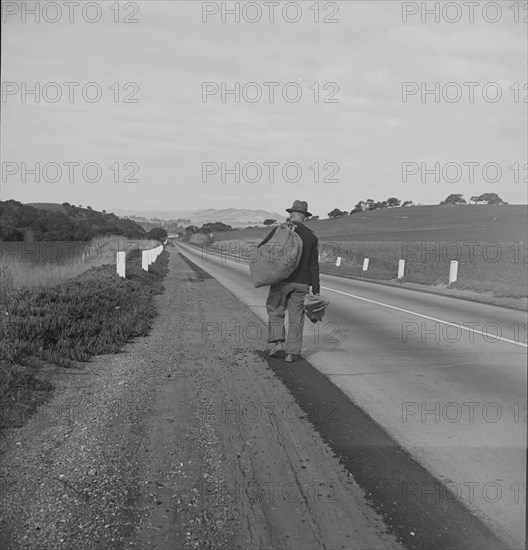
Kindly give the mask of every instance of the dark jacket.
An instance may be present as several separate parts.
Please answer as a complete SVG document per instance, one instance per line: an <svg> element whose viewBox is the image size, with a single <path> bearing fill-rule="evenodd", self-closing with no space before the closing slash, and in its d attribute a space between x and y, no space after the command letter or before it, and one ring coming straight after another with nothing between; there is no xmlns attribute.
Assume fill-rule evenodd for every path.
<svg viewBox="0 0 528 550"><path fill-rule="evenodd" d="M296 231L302 239L303 245L303 250L298 266L290 276L282 282L293 282L311 285L313 294L318 294L320 290L318 255L318 240L313 231L300 222L293 222L296 227ZM276 227L270 233L259 245L263 245L271 239L276 230Z"/></svg>

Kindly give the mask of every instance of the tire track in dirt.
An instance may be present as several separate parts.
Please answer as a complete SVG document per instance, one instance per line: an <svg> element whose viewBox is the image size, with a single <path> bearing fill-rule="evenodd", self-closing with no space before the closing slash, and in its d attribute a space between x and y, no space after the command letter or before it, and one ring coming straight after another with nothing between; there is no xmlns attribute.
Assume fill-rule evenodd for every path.
<svg viewBox="0 0 528 550"><path fill-rule="evenodd" d="M389 529L406 548L419 550L439 547L456 550L463 548L479 550L484 549L506 549L511 547L465 507L443 482L437 479L417 462L387 433L357 406L324 375L304 360L288 365L283 360L270 358L265 351L258 349L257 354L269 364L272 370L285 385L304 414L368 496L368 502L383 518ZM275 431L277 444L281 445L290 465L297 463L295 457L290 455L281 435ZM423 487L435 490L441 497L422 496ZM293 467L290 472L292 479L296 479L296 471ZM252 349L261 347L262 341ZM314 531L315 541L320 541Z"/></svg>
<svg viewBox="0 0 528 550"><path fill-rule="evenodd" d="M164 352L179 353L178 375L158 396L146 430L151 433L147 446L152 452L145 477L159 486L155 498L163 504L156 506L148 502L138 503L149 508L138 543L140 548L272 548L289 549L342 548L351 549L400 548L387 532L381 520L366 503L361 490L308 422L293 398L255 351L265 347L265 341L247 342L237 336L236 330L223 339L219 329L217 338L203 331L203 325L231 328L255 324L255 316L215 280L185 263L180 256L172 256L165 297L156 329L163 333ZM190 436L185 437L175 422L165 427L158 413L163 410L186 425ZM167 486L168 469L176 462L181 464L171 486ZM167 460L168 451L175 453Z"/></svg>

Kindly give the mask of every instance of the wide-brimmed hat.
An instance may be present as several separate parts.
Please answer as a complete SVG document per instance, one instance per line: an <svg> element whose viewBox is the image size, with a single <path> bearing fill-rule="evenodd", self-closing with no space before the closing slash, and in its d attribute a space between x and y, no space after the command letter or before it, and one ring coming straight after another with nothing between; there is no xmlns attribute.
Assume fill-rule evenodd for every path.
<svg viewBox="0 0 528 550"><path fill-rule="evenodd" d="M308 205L306 201L303 201L295 200L291 208L286 209L286 211L290 213L294 212L298 212L304 214L308 217L311 217L312 215L308 210Z"/></svg>

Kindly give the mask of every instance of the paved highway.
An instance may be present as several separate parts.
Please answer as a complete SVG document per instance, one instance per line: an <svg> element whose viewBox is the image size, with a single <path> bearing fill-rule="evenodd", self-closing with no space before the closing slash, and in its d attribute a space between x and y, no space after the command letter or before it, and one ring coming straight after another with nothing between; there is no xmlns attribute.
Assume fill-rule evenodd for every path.
<svg viewBox="0 0 528 550"><path fill-rule="evenodd" d="M316 325L306 322L302 355L382 427L442 484L425 486L410 479L401 485L403 498L437 500L457 498L513 548L523 548L525 539L527 355L527 313L433 294L326 275L321 275L321 293L332 301L323 322ZM231 257L221 256L179 243L178 250L214 277L252 310L263 323L267 322L265 303L268 287L254 290L246 263ZM262 345L266 338L264 327L242 327L241 336ZM234 322L226 319L226 338ZM204 325L203 331L225 329Z"/></svg>

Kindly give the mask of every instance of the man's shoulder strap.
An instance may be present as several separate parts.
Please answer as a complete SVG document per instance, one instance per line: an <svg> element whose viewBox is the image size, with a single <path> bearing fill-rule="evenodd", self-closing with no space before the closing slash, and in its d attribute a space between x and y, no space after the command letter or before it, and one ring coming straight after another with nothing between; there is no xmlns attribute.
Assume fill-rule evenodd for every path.
<svg viewBox="0 0 528 550"><path fill-rule="evenodd" d="M288 220L286 220L279 225L279 227L293 231L295 231L297 228L297 224Z"/></svg>
<svg viewBox="0 0 528 550"><path fill-rule="evenodd" d="M301 227L305 229L306 229L312 233L313 233L313 230L310 228L306 226L307 225L301 222L283 222L283 224L290 224L290 227L294 228L292 229L297 229Z"/></svg>

